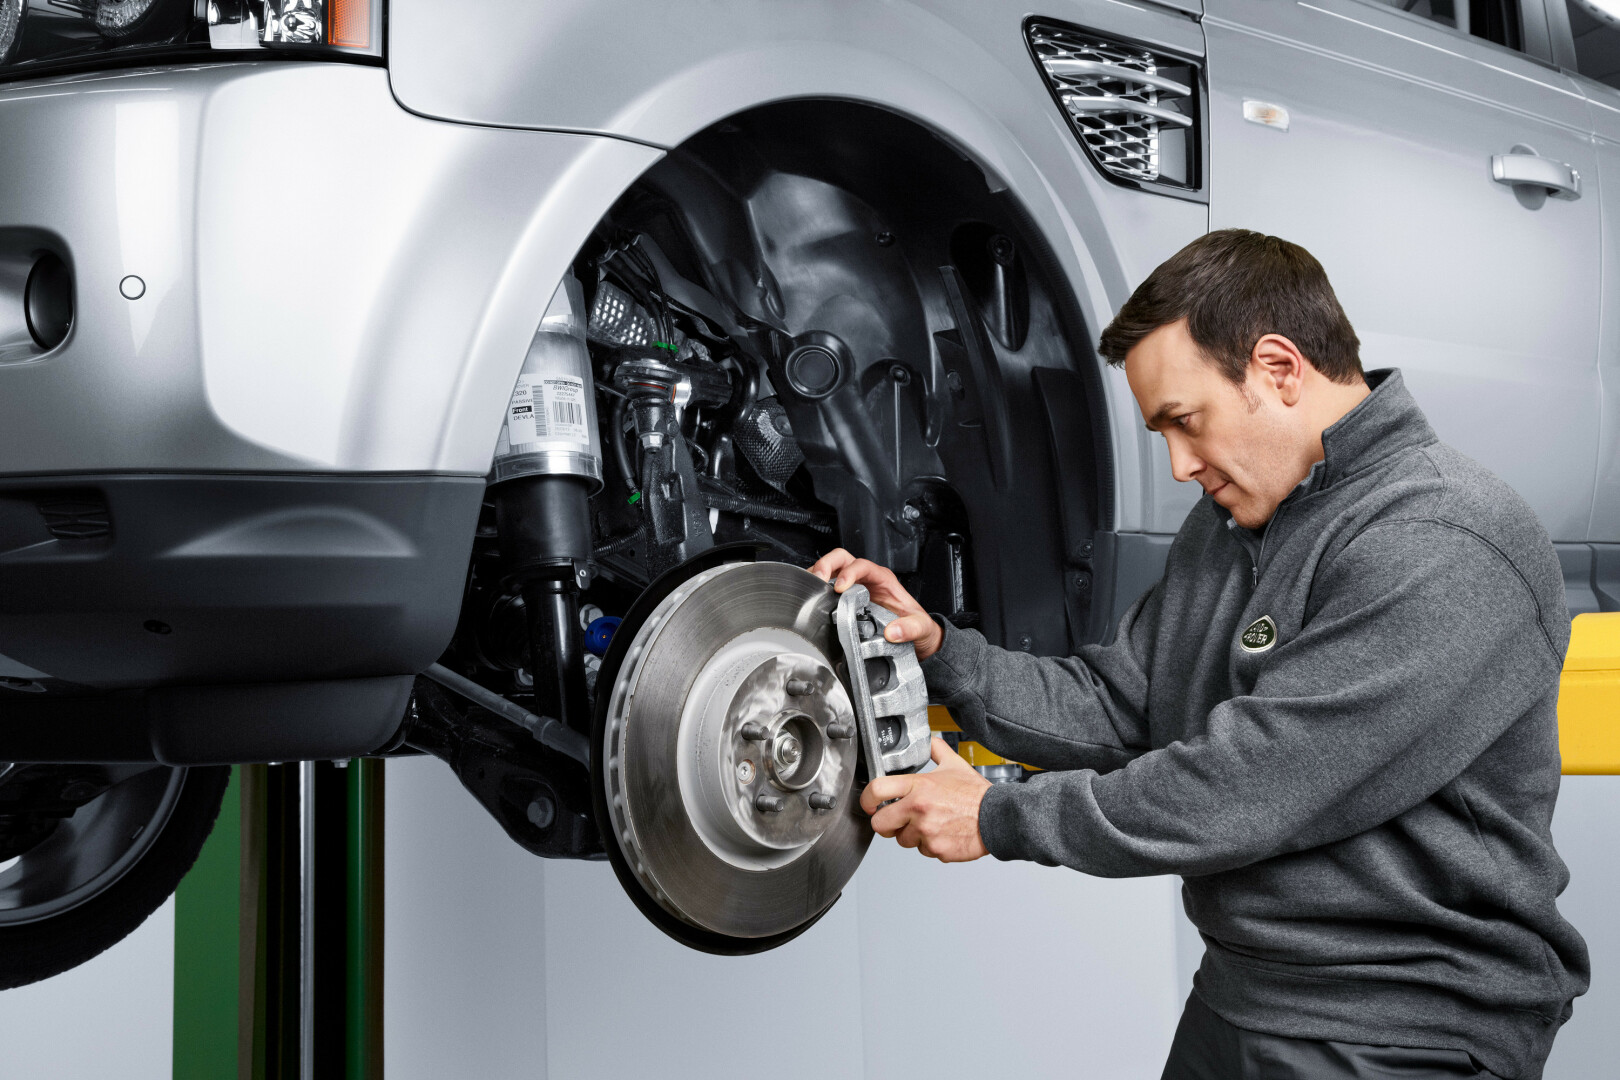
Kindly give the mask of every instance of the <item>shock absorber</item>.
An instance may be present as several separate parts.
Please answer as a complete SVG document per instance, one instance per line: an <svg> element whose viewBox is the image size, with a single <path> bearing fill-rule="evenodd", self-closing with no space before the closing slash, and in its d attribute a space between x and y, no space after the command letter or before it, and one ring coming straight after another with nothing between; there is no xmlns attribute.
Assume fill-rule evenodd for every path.
<svg viewBox="0 0 1620 1080"><path fill-rule="evenodd" d="M514 388L496 450L492 485L502 552L509 580L520 586L527 615L537 713L558 718L582 731L590 726L578 616L581 591L589 584L592 535L588 500L602 485L602 464L594 396L594 380L585 336L587 315L580 284L570 272L559 285L537 329Z"/></svg>

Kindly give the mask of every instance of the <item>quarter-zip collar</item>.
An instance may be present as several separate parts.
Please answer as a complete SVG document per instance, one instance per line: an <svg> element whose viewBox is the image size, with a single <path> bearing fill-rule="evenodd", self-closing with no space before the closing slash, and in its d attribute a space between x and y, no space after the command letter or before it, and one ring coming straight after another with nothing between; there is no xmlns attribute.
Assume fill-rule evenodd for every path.
<svg viewBox="0 0 1620 1080"><path fill-rule="evenodd" d="M1399 369L1389 368L1366 373L1371 393L1321 434L1325 456L1303 483L1314 484L1309 490L1320 490L1402 451L1436 442L1437 436L1407 389Z"/></svg>
<svg viewBox="0 0 1620 1080"><path fill-rule="evenodd" d="M1280 513L1293 502L1327 489L1337 482L1406 449L1435 442L1438 438L1407 389L1399 369L1385 368L1365 374L1371 393L1321 434L1325 457L1314 464L1306 477L1284 498L1270 520L1258 532L1239 525L1231 516L1230 511L1211 500L1211 508L1248 553L1254 565L1254 577L1257 584L1267 531Z"/></svg>

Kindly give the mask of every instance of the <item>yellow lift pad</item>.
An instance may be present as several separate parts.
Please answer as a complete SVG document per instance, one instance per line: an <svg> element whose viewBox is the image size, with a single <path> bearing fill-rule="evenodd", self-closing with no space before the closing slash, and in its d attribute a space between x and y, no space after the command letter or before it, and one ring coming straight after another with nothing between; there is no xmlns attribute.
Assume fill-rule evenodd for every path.
<svg viewBox="0 0 1620 1080"><path fill-rule="evenodd" d="M1620 774L1620 612L1582 614L1573 619L1571 639L1560 681L1558 715L1563 774L1569 775Z"/></svg>
<svg viewBox="0 0 1620 1080"><path fill-rule="evenodd" d="M989 766L1005 764L1016 764L990 751L981 744L963 739L957 746L957 753L972 766ZM961 729L945 706L929 705L928 712L931 730L938 732L959 732ZM1042 771L1032 766L1023 766L1034 771Z"/></svg>

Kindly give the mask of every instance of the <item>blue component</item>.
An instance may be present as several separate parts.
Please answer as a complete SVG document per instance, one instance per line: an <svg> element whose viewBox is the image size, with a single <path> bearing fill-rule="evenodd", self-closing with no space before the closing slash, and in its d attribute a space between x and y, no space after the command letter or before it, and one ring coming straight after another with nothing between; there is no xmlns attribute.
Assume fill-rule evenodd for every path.
<svg viewBox="0 0 1620 1080"><path fill-rule="evenodd" d="M623 620L618 616L602 616L592 621L586 630L585 647L591 653L600 657L605 654L614 635Z"/></svg>

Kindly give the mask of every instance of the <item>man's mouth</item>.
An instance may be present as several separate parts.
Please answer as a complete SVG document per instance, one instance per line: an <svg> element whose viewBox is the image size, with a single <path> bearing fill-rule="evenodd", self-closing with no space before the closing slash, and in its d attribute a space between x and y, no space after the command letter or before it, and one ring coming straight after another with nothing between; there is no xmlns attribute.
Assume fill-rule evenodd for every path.
<svg viewBox="0 0 1620 1080"><path fill-rule="evenodd" d="M1206 489L1206 493L1213 498L1216 495L1226 487L1228 486L1229 482L1222 482L1214 487Z"/></svg>

